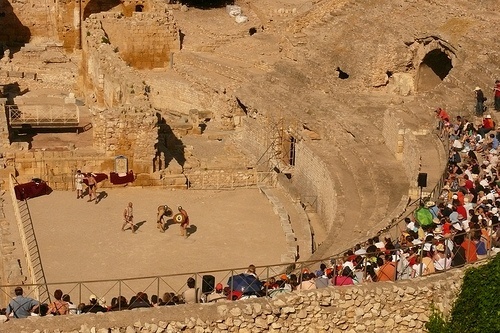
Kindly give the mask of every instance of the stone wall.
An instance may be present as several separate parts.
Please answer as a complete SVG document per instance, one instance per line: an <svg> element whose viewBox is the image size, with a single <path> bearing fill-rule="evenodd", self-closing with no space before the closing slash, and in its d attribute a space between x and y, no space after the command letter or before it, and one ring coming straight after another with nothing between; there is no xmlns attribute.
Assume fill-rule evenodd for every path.
<svg viewBox="0 0 500 333"><path fill-rule="evenodd" d="M195 304L117 312L101 315L88 314L73 316L71 320L63 316L38 318L34 317L17 321L12 321L0 326L0 330L20 331L29 332L44 328L48 332L131 332L217 332L327 332L342 333L367 332L384 333L388 332L407 333L425 332L424 326L430 315L432 305L448 314L459 291L463 276L463 270L454 270L447 273L395 283L387 282L371 283L359 286L330 287L321 289L284 294L272 299L262 298L226 303Z"/></svg>
<svg viewBox="0 0 500 333"><path fill-rule="evenodd" d="M296 143L295 154L295 159L296 163L292 182L302 196L308 196L309 198L302 197L300 201L305 202L310 201L315 203L316 211L321 218L321 222L327 232L333 227L336 215L335 215L337 204L335 186L332 180L328 167L325 163L308 145L306 141L300 141Z"/></svg>
<svg viewBox="0 0 500 333"><path fill-rule="evenodd" d="M384 113L382 134L386 145L391 152L395 155L396 159L402 162L401 164L404 169L410 183L410 184L414 184L420 169L421 159L421 155L417 140L414 134L410 130L403 127L403 123L401 119L395 116L391 110L388 110Z"/></svg>
<svg viewBox="0 0 500 333"><path fill-rule="evenodd" d="M101 20L102 26L112 46L129 66L139 69L163 68L168 66L170 61L170 53L180 50L180 41L178 33L178 29L172 16L167 13L162 15L140 12L133 15L129 18L121 15L111 16L106 16Z"/></svg>
<svg viewBox="0 0 500 333"><path fill-rule="evenodd" d="M55 15L51 15L57 11L57 5L55 1L49 0L32 0L20 1L2 0L0 3L0 12L6 15L0 19L0 44L5 43L8 45L17 45L26 43L33 39L41 37L50 39L57 38L55 23Z"/></svg>

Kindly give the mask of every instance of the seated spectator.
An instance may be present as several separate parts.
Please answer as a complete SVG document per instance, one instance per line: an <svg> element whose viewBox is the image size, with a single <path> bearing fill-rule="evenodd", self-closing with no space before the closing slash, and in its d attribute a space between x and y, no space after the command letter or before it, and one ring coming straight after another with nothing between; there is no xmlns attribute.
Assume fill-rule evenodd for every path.
<svg viewBox="0 0 500 333"><path fill-rule="evenodd" d="M84 313L88 313L107 312L107 308L104 307L99 304L96 296L92 294L89 298L90 304L86 305L85 305L81 308L81 312Z"/></svg>
<svg viewBox="0 0 500 333"><path fill-rule="evenodd" d="M451 266L454 267L460 267L466 264L466 257L465 248L461 246L462 243L464 239L464 235L463 234L461 235L455 235L453 238L453 243L452 262Z"/></svg>
<svg viewBox="0 0 500 333"><path fill-rule="evenodd" d="M170 292L165 292L162 299L163 301L163 305L167 306L176 305L176 297L174 293Z"/></svg>
<svg viewBox="0 0 500 333"><path fill-rule="evenodd" d="M302 274L302 282L297 286L297 290L309 290L316 289L315 278L316 275L313 273L307 273L307 272Z"/></svg>
<svg viewBox="0 0 500 333"><path fill-rule="evenodd" d="M54 295L55 301L49 304L49 307L48 312L53 315L65 315L69 313L69 307L68 303L62 300L63 292L59 289L57 289L54 293Z"/></svg>
<svg viewBox="0 0 500 333"><path fill-rule="evenodd" d="M227 297L223 292L223 285L220 283L218 283L212 293L208 294L206 300L207 303L218 302L222 302L227 301Z"/></svg>
<svg viewBox="0 0 500 333"><path fill-rule="evenodd" d="M410 256L410 249L412 248L406 248L405 250L401 250L401 249L396 252L396 256L395 260L397 268L397 280L404 279L409 279L411 276L411 268L410 261L409 263L408 259Z"/></svg>
<svg viewBox="0 0 500 333"><path fill-rule="evenodd" d="M124 296L120 296L118 297L117 297L115 302L112 301L110 311L119 311L123 310L128 309L128 306L126 298Z"/></svg>
<svg viewBox="0 0 500 333"><path fill-rule="evenodd" d="M32 312L40 306L39 302L31 298L23 296L23 287L15 287L15 293L16 297L10 301L7 307L6 312L7 317L20 318L25 318L30 316Z"/></svg>
<svg viewBox="0 0 500 333"><path fill-rule="evenodd" d="M396 277L396 268L395 264L392 260L392 255L390 254L386 254L385 257L384 263L380 268L377 275L377 281L395 281Z"/></svg>
<svg viewBox="0 0 500 333"><path fill-rule="evenodd" d="M276 282L276 278L274 277L270 277L263 285L263 287L267 290L269 290L278 289L279 287L278 283Z"/></svg>
<svg viewBox="0 0 500 333"><path fill-rule="evenodd" d="M327 269L325 268L322 275L319 276L316 276L315 281L316 289L325 288L331 285L331 278L329 279L327 275ZM318 275L318 271L317 274Z"/></svg>
<svg viewBox="0 0 500 333"><path fill-rule="evenodd" d="M411 277L413 278L425 275L425 274L429 274L425 271L427 271L427 267L423 262L422 264L422 260L420 256L416 256L416 262L412 267L412 272Z"/></svg>
<svg viewBox="0 0 500 333"><path fill-rule="evenodd" d="M467 263L471 263L477 261L478 259L477 254L477 250L475 244L470 239L470 233L465 236L461 245L465 250L465 256Z"/></svg>
<svg viewBox="0 0 500 333"><path fill-rule="evenodd" d="M475 231L472 237L472 242L474 243L476 250L477 259L483 259L487 257L487 248L485 243L482 239L481 233L482 232L478 231L476 233Z"/></svg>
<svg viewBox="0 0 500 333"><path fill-rule="evenodd" d="M360 244L356 244L354 253L356 255L364 256L367 253L365 249L361 247L361 245Z"/></svg>
<svg viewBox="0 0 500 333"><path fill-rule="evenodd" d="M320 265L319 271L318 269L315 273L316 275L316 277L320 277L324 275L325 275L325 271L327 267L326 268L326 264L322 263Z"/></svg>
<svg viewBox="0 0 500 333"><path fill-rule="evenodd" d="M70 295L66 294L65 293L62 297L62 300L66 302L68 304L69 314L77 314L77 306L71 302Z"/></svg>
<svg viewBox="0 0 500 333"><path fill-rule="evenodd" d="M421 263L425 265L426 269L423 272L422 277L423 275L434 274L435 270L433 258L433 253L432 244L428 243L427 242L424 246Z"/></svg>
<svg viewBox="0 0 500 333"><path fill-rule="evenodd" d="M446 255L445 251L445 247L443 243L439 243L436 247L436 252L435 252L433 257L435 270L437 271L441 271L448 270L451 266L451 259Z"/></svg>
<svg viewBox="0 0 500 333"><path fill-rule="evenodd" d="M54 316L48 312L49 308L48 304L44 303L42 303L38 306L40 307L35 308L31 314L31 316L41 316L39 317L48 316Z"/></svg>
<svg viewBox="0 0 500 333"><path fill-rule="evenodd" d="M159 307L160 305L160 301L162 300L158 298L158 295L152 295L151 298L151 302L150 302L152 307Z"/></svg>
<svg viewBox="0 0 500 333"><path fill-rule="evenodd" d="M385 246L384 242L380 241L379 236L375 236L374 238L373 236L373 241L374 245L378 248L378 250L382 252L385 251Z"/></svg>
<svg viewBox="0 0 500 333"><path fill-rule="evenodd" d="M353 285L354 283L354 275L352 271L351 271L349 267L344 267L342 271L340 276L336 276L336 277L332 279L332 284L336 286Z"/></svg>

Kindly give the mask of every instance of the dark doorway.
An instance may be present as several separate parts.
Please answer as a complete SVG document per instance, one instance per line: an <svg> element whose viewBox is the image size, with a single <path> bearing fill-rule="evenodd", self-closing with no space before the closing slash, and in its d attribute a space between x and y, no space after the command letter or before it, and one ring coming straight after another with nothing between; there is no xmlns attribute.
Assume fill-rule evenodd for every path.
<svg viewBox="0 0 500 333"><path fill-rule="evenodd" d="M336 70L338 72L338 76L339 78L344 80L349 78L349 74L348 73L343 71L340 67L337 67Z"/></svg>
<svg viewBox="0 0 500 333"><path fill-rule="evenodd" d="M90 16L91 14L108 11L118 6L122 6L122 1L118 0L90 0L85 7L83 11L83 18L84 20Z"/></svg>
<svg viewBox="0 0 500 333"><path fill-rule="evenodd" d="M448 55L440 49L435 49L427 53L419 67L417 75L417 91L426 91L430 90L439 84L449 73L453 67L452 62Z"/></svg>
<svg viewBox="0 0 500 333"><path fill-rule="evenodd" d="M185 0L181 2L189 7L193 7L201 9L205 9L218 8L224 7L227 5L232 5L234 4L234 0Z"/></svg>
<svg viewBox="0 0 500 333"><path fill-rule="evenodd" d="M144 8L144 6L142 5L136 5L135 8L135 12L143 12Z"/></svg>

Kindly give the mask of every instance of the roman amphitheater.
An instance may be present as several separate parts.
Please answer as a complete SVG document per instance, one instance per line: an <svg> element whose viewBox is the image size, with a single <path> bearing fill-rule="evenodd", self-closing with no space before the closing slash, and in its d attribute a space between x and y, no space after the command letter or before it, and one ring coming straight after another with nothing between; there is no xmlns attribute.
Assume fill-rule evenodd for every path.
<svg viewBox="0 0 500 333"><path fill-rule="evenodd" d="M257 265L260 277L280 274L309 260L315 270L320 263L389 228L409 213L419 196L435 196L449 157L446 145L436 133L435 108L444 107L452 117L460 115L474 121L474 86L482 87L491 108L493 82L500 77L500 46L498 0L468 1L406 0L402 1L308 0L236 0L229 9L224 1L112 0L0 0L0 106L5 108L5 117L0 117L2 209L0 235L2 259L0 307L6 307L16 285L37 285L29 295L48 299L56 286L85 303L91 293L106 295L107 300L128 288L128 297L143 289L153 295L184 287L187 276L207 273L222 281L230 271L242 272L249 263ZM437 276L394 283L380 283L291 294L274 300L261 299L219 304L201 304L77 316L33 318L0 324L0 332L139 332L422 332L432 304L447 312L459 288L463 270L456 270ZM74 173L79 169L85 172L125 174L133 170L134 181L119 185L110 178L98 184L99 204L74 199ZM156 206L181 204L189 211L191 223L189 238L179 238L176 224L160 234L156 228ZM48 195L18 202L13 187L35 178L43 179L54 191ZM133 200L138 233L119 232L126 202ZM427 173L427 186L418 186L417 177Z"/></svg>

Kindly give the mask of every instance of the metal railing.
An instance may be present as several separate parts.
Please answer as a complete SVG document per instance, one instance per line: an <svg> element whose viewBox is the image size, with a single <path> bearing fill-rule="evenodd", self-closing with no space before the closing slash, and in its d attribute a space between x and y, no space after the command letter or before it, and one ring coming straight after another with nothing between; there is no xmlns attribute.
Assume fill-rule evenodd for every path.
<svg viewBox="0 0 500 333"><path fill-rule="evenodd" d="M20 238L27 265L28 275L29 280L34 288L33 292L35 293L37 299L43 301L50 300L50 295L48 291L37 241L28 205L26 200L17 200L14 188L15 184L18 184L14 176L11 174L9 178L9 190L13 206L15 219L19 230Z"/></svg>
<svg viewBox="0 0 500 333"><path fill-rule="evenodd" d="M76 105L66 104L61 105L5 105L10 126L20 128L24 126L39 127L65 127L78 126L80 120L78 107Z"/></svg>
<svg viewBox="0 0 500 333"><path fill-rule="evenodd" d="M29 287L28 296L44 301L38 297L40 290L46 288L52 292L60 288L64 293L69 295L75 304L88 303L89 295L96 295L97 299L109 306L113 298L124 297L127 301L126 309L130 304L129 299L141 292L150 295L158 295L161 299L166 294L174 295L178 299L177 303L182 303L182 292L188 288L186 282L188 278L193 278L197 287L200 291L200 295L207 294L214 290L214 284L219 282L226 286L231 278L246 271L247 267L240 268L193 272L154 276L150 276L120 279L94 280L70 282L59 282L26 284L22 287ZM335 285L335 276L341 276L347 261L351 261L354 268L351 276L352 284L378 283L373 281L370 266L374 258L382 253L373 253L360 256L353 260L342 256L331 257L318 260L286 263L262 266L256 266L255 273L263 285L262 295L266 296L273 295L270 281L285 281L295 286L300 285L306 272L310 275L320 269L322 263L328 268L324 274L328 276L328 285ZM384 280L397 281L422 276L436 274L459 268L472 263L465 258L452 258L452 252L448 247L447 241L439 241L444 244L446 249L443 253L446 257L442 270L434 269L435 273L429 273L424 267L415 269L409 266L408 257L420 258L417 262L424 262L427 255L431 250L437 252L435 247L437 242L417 245L403 246L397 249L387 250L384 256L392 258L384 263L390 265L391 261L395 268L392 272L395 276L385 276ZM484 239L487 249L487 254L477 262L488 259L497 254L492 249L492 230L500 225L488 227L488 238ZM8 294L12 290L12 285L0 285L1 292ZM458 235L471 240L475 230ZM378 277L383 276L384 265L379 270ZM231 299L231 287L226 292L226 296ZM278 293L287 291L279 287ZM212 276L215 282L211 284ZM456 261L461 264L455 266Z"/></svg>

